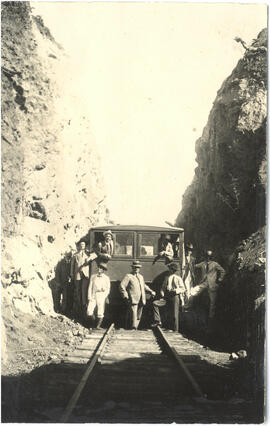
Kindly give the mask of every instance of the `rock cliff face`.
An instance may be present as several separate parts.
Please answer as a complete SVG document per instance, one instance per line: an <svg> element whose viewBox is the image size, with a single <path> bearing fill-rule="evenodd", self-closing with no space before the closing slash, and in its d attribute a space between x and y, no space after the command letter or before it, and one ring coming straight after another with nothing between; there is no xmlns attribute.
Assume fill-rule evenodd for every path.
<svg viewBox="0 0 270 426"><path fill-rule="evenodd" d="M183 207L177 219L177 225L185 227L186 239L191 239L200 248L211 247L221 255L230 254L235 245L265 224L266 149L266 119L267 107L266 103L267 55L267 31L263 30L251 47L246 50L244 56L219 90L206 126L201 137L196 141L196 149L198 166L195 171L195 176L192 183L183 196Z"/></svg>
<svg viewBox="0 0 270 426"><path fill-rule="evenodd" d="M28 2L3 2L2 7L2 225L3 247L2 262L3 306L14 305L23 312L52 312L52 302L47 280L61 254L75 244L88 230L90 226L105 218L104 192L99 159L88 121L84 114L84 108L81 101L68 92L70 76L67 72L68 59L63 49L55 40L41 18L33 16Z"/></svg>
<svg viewBox="0 0 270 426"><path fill-rule="evenodd" d="M176 221L177 225L185 228L185 239L193 242L196 247L197 261L205 248L210 248L214 251L216 259L225 267L227 275L219 291L217 318L220 336L227 336L227 342L232 350L243 348L248 349L250 355L258 360L258 346L261 350L258 362L263 365L265 258L265 228L266 162L267 70L267 30L263 29L249 48L244 45L245 51L244 55L218 92L206 126L201 137L196 142L197 166L192 184L188 188L183 197L182 209ZM261 388L263 380L263 368L256 368Z"/></svg>

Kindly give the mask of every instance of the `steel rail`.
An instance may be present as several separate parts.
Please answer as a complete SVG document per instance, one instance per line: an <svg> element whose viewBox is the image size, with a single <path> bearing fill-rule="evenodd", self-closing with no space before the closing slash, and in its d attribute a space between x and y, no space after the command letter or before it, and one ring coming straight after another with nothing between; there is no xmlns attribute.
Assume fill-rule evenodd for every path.
<svg viewBox="0 0 270 426"><path fill-rule="evenodd" d="M101 355L104 349L108 339L114 328L114 324L111 325L106 331L103 335L98 344L92 357L90 362L85 371L75 391L69 401L60 419L60 423L66 423L70 416L79 399L80 395L86 384L89 376L95 366Z"/></svg>
<svg viewBox="0 0 270 426"><path fill-rule="evenodd" d="M181 368L198 396L201 397L205 398L205 395L201 389L199 385L194 378L181 358L181 357L173 346L171 346L160 327L158 326L154 328L157 332L157 337L160 338L161 342L173 357L178 364Z"/></svg>

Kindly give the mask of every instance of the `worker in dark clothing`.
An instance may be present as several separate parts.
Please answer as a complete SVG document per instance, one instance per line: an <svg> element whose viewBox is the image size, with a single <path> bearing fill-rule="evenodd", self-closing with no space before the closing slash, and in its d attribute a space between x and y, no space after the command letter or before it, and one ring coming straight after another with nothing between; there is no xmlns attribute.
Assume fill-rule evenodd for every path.
<svg viewBox="0 0 270 426"><path fill-rule="evenodd" d="M204 261L198 264L194 265L194 269L199 269L201 272L201 279L200 284L196 286L191 289L191 296L185 308L189 309L193 302L194 297L198 296L203 290L207 289L210 301L209 319L213 319L215 315L216 301L218 288L220 283L223 279L225 274L225 270L216 262L212 260L213 254L211 250L206 250L206 257Z"/></svg>
<svg viewBox="0 0 270 426"><path fill-rule="evenodd" d="M152 282L151 287L155 292L156 294L155 299L160 299L161 297L160 293L162 285L166 276L168 275L168 270L166 270L160 273L160 274L156 276Z"/></svg>
<svg viewBox="0 0 270 426"><path fill-rule="evenodd" d="M71 311L73 300L73 290L74 292L73 284L71 281L70 269L71 267L71 253L66 253L63 259L60 260L57 265L55 271L55 278L56 284L54 294L55 294L54 299L54 303L55 311L67 314Z"/></svg>

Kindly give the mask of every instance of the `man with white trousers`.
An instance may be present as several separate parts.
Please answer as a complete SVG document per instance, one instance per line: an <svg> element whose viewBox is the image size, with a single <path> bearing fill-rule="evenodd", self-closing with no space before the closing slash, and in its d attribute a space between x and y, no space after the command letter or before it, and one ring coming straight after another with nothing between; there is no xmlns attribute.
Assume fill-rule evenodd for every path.
<svg viewBox="0 0 270 426"><path fill-rule="evenodd" d="M108 302L108 298L110 291L110 280L108 276L104 273L107 269L107 265L102 262L98 264L98 270L97 274L93 274L91 277L89 286L88 291L88 298L87 315L93 318L95 313L97 320L96 328L100 330L104 315L106 302Z"/></svg>

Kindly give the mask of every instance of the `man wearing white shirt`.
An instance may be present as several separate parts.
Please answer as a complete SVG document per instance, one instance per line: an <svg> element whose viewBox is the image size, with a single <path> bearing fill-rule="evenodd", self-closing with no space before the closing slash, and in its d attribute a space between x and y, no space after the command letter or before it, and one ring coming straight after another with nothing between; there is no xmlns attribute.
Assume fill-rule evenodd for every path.
<svg viewBox="0 0 270 426"><path fill-rule="evenodd" d="M177 332L179 331L179 312L180 300L183 305L183 296L186 290L182 278L175 273L178 269L178 265L174 262L170 262L167 266L169 271L165 274L163 283L161 287L160 294L162 299L154 301L153 303L154 325L161 325L161 319L160 315L159 308L166 305L169 315L171 324L170 328Z"/></svg>

